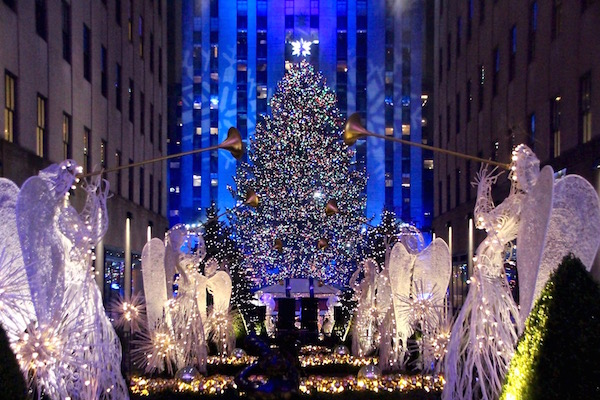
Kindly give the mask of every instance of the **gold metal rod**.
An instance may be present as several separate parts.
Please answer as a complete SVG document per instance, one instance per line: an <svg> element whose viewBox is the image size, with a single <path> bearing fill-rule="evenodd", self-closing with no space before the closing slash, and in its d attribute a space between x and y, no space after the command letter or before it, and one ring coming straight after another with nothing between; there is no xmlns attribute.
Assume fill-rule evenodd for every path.
<svg viewBox="0 0 600 400"><path fill-rule="evenodd" d="M77 176L80 178L84 178L97 175L135 167L151 163L162 161L173 158L175 158L211 150L220 149L222 145L217 145L206 148L197 149L189 151L155 158L117 167L92 172L85 174Z"/></svg>
<svg viewBox="0 0 600 400"><path fill-rule="evenodd" d="M501 167L505 169L510 169L510 164L502 163L473 156L424 144L401 139L395 137L377 134L367 130L361 123L361 118L359 113L355 113L349 116L345 125L343 137L345 143L349 146L353 145L357 139L367 136L375 137L386 140L392 141L433 151L480 162Z"/></svg>
<svg viewBox="0 0 600 400"><path fill-rule="evenodd" d="M364 132L364 136L370 136L375 137L408 145L418 147L436 152L442 153L462 158L480 162L485 163L503 168L509 170L510 168L510 164L502 163L497 161L489 160L478 157L465 154L453 151L419 143L409 141L394 137L377 134L369 131Z"/></svg>

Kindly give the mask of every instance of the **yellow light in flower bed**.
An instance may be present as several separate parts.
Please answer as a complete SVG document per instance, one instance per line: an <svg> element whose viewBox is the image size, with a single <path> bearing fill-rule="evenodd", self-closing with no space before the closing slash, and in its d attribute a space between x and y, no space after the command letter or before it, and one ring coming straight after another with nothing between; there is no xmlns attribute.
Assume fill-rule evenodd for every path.
<svg viewBox="0 0 600 400"><path fill-rule="evenodd" d="M316 393L328 393L333 394L348 391L370 391L376 393L380 391L395 392L408 392L419 389L423 389L428 392L442 392L445 381L442 375L426 376L407 376L399 375L385 375L378 379L367 380L359 379L354 376L338 377L309 376L300 380L299 389L302 394L309 395ZM193 392L202 395L216 395L224 393L227 389L238 389L232 376L215 375L208 377L202 377L190 385L173 379L132 377L131 393L146 396L168 390L175 392ZM268 380L263 376L257 376L256 380L264 383Z"/></svg>

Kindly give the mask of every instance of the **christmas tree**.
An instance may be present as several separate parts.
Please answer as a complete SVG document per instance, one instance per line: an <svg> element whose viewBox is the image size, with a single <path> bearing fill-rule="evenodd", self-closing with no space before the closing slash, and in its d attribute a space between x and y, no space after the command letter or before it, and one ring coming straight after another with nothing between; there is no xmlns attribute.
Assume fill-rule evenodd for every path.
<svg viewBox="0 0 600 400"><path fill-rule="evenodd" d="M250 188L258 194L260 202L256 209L241 206L233 210L234 234L245 256L244 263L251 272L257 285L274 283L286 277L312 277L326 283L344 284L353 268L361 239L361 227L364 222L365 197L363 193L366 182L365 173L354 168L353 159L354 153L341 140L343 124L333 91L327 87L321 74L305 61L291 67L283 78L270 102L272 114L257 125L255 138L250 141L248 154L249 162L240 164L235 178L236 188L231 190L236 198L243 199ZM325 212L326 204L331 200L335 201L340 212L329 216Z"/></svg>
<svg viewBox="0 0 600 400"><path fill-rule="evenodd" d="M381 215L381 220L378 225L369 227L366 233L365 245L361 249L361 260L369 258L373 259L382 267L385 262L386 250L391 250L394 244L399 241L405 227L408 225L398 218L395 212L384 209Z"/></svg>
<svg viewBox="0 0 600 400"><path fill-rule="evenodd" d="M200 264L201 270L203 270L210 259L215 259L219 264L227 266L232 280L232 293L231 304L235 307L246 317L254 306L251 304L252 296L250 291L251 287L251 282L247 273L242 264L242 255L237 246L237 243L231 238L232 234L232 229L223 222L217 219L218 211L214 203L206 210L207 220L203 230L203 237L206 247L206 255Z"/></svg>

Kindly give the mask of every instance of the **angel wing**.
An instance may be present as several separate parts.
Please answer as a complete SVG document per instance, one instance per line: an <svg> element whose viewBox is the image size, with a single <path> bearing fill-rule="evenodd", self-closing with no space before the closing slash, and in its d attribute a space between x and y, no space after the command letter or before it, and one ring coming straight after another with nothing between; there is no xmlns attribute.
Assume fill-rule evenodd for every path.
<svg viewBox="0 0 600 400"><path fill-rule="evenodd" d="M65 288L65 247L57 225L58 208L62 205L62 198L58 199L52 187L42 178L35 176L24 182L16 202L16 218L19 237L23 254L23 260L30 286L31 296L39 323L47 323L52 319L54 314L59 313L62 305Z"/></svg>
<svg viewBox="0 0 600 400"><path fill-rule="evenodd" d="M552 203L552 208L543 232L528 231L533 236L538 235L543 236L543 244L537 265L528 260L524 257L523 261L528 268L526 274L525 293L526 297L521 299L522 319L525 319L539 296L551 273L555 270L566 255L571 253L580 259L589 272L600 243L600 203L596 191L588 181L577 175L569 175L556 181L553 186ZM525 243L518 243L518 252L529 243L525 239ZM535 281L530 276L530 270L535 271ZM536 213L532 204L529 213ZM521 268L519 270L519 283L521 286ZM527 254L528 249L524 248L522 254ZM521 261L518 257L518 264L520 268ZM542 239L538 238L536 244ZM527 238L524 233L523 239Z"/></svg>
<svg viewBox="0 0 600 400"><path fill-rule="evenodd" d="M195 293L198 308L203 322L207 320L207 277L199 273L198 273L194 276L195 280L195 289L196 295Z"/></svg>
<svg viewBox="0 0 600 400"><path fill-rule="evenodd" d="M153 237L144 247L142 253L142 268L143 282L146 306L146 312L148 320L148 326L151 332L163 316L163 309L168 299L167 280L165 269L165 247L162 240Z"/></svg>
<svg viewBox="0 0 600 400"><path fill-rule="evenodd" d="M546 166L540 172L535 184L524 198L521 214L521 219L517 237L517 262L519 286L519 301L521 305L521 316L523 322L531 309L539 266L541 262L553 202L554 174L552 167Z"/></svg>
<svg viewBox="0 0 600 400"><path fill-rule="evenodd" d="M232 292L232 283L229 274L223 271L217 271L213 276L207 279L206 283L208 291L213 295L213 299L214 309L220 311L225 311L228 309Z"/></svg>
<svg viewBox="0 0 600 400"><path fill-rule="evenodd" d="M3 227L0 233L0 302L3 311L0 315L0 321L4 327L11 341L16 339L19 334L25 331L28 323L35 318L35 311L33 307L27 276L23 261L16 222L16 215L15 211L17 198L19 191L18 186L8 179L0 178L0 217Z"/></svg>
<svg viewBox="0 0 600 400"><path fill-rule="evenodd" d="M410 295L411 285L411 274L416 256L409 253L403 243L396 243L390 252L390 256L388 268L388 272L392 296L392 301L397 329L398 334L401 336L406 335L410 332L410 328L407 314L402 312L403 306L402 299L408 299Z"/></svg>
<svg viewBox="0 0 600 400"><path fill-rule="evenodd" d="M416 290L417 283L420 283L419 290L427 292L420 294L434 296L436 305L443 303L449 283L452 270L451 265L451 258L448 246L445 241L440 238L435 238L424 250L417 254L414 267L413 276L413 290Z"/></svg>

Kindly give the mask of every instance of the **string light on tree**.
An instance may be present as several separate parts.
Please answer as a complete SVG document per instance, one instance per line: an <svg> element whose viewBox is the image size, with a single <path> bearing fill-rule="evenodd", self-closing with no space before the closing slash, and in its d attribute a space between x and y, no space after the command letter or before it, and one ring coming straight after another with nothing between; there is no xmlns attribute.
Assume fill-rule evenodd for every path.
<svg viewBox="0 0 600 400"><path fill-rule="evenodd" d="M363 193L366 182L365 173L354 168L351 161L355 153L340 140L343 123L336 105L335 93L325 84L323 77L305 60L287 71L270 103L273 114L257 125L255 138L250 141L248 154L249 162L240 164L235 178L236 188L231 190L236 198L243 199L249 189L255 190L261 200L256 209L244 206L232 209L234 235L244 254L244 266L251 271L256 284L273 284L287 277L312 277L327 283L345 284L354 265L358 248L362 240L361 230L364 218L365 197ZM326 204L334 198L341 213L328 216L325 211ZM316 244L321 239L321 244L328 243L319 250ZM281 242L281 249L273 244Z"/></svg>

